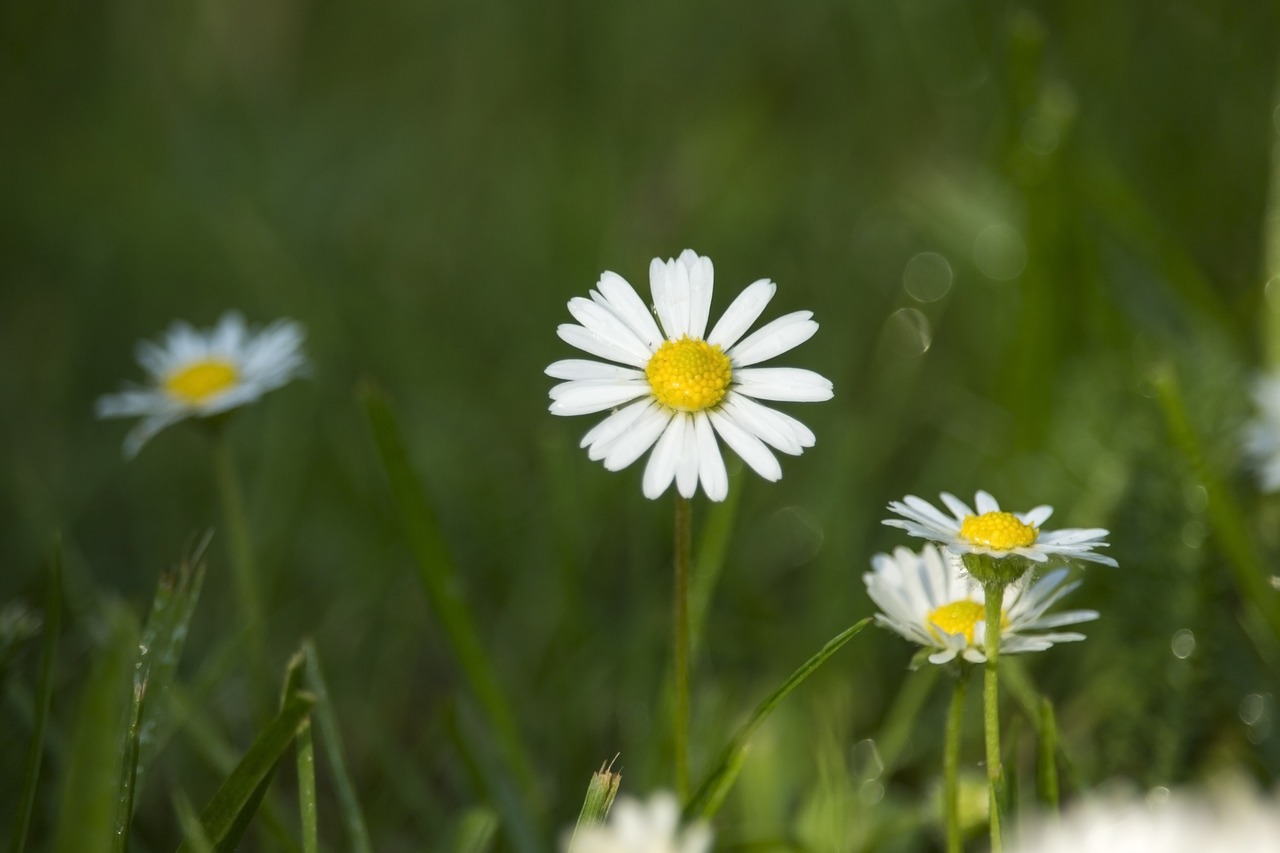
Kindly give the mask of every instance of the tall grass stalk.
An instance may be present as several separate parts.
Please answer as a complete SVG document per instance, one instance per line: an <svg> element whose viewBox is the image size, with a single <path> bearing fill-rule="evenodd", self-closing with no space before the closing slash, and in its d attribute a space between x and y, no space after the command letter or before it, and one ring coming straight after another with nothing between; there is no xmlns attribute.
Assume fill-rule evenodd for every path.
<svg viewBox="0 0 1280 853"><path fill-rule="evenodd" d="M677 494L675 499L673 623L674 677L673 732L677 794L683 803L688 800L690 789L689 741L690 701L690 671L689 656L690 634L688 599L690 570L692 557L691 508L689 499Z"/></svg>
<svg viewBox="0 0 1280 853"><path fill-rule="evenodd" d="M228 537L234 584L247 638L252 687L255 695L266 696L268 682L263 631L265 622L243 491L225 423L219 422L213 425L213 444L214 478L222 506Z"/></svg>

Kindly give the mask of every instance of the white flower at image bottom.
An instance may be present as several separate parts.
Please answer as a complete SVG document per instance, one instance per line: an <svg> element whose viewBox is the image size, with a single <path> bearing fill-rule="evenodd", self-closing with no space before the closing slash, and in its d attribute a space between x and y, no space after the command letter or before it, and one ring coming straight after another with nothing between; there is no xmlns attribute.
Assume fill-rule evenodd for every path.
<svg viewBox="0 0 1280 853"><path fill-rule="evenodd" d="M284 318L259 331L248 328L240 314L227 311L212 330L198 330L183 321L173 323L162 342L140 341L135 357L148 375L148 384L98 398L96 409L99 418L139 417L143 420L128 433L124 445L125 457L132 458L150 438L163 429L188 417L209 417L249 403L270 391L286 384L306 370L307 362L301 348L304 334L300 324Z"/></svg>
<svg viewBox="0 0 1280 853"><path fill-rule="evenodd" d="M567 306L579 324L561 324L557 335L574 347L617 364L580 359L559 360L546 368L547 375L567 381L552 387L550 411L557 415L584 415L616 409L581 439L590 456L612 471L624 469L653 447L643 477L643 493L657 499L674 481L681 496L692 497L699 482L709 499L721 502L728 494L728 477L716 436L736 452L757 474L773 482L781 477L781 468L771 449L797 456L816 442L813 433L796 419L756 401L821 402L832 398L832 383L813 371L784 367L762 368L753 366L790 350L812 337L819 327L808 310L788 314L743 337L771 300L777 287L765 278L752 283L733 301L716 324L707 333L713 286L713 264L687 249L677 259L650 263L650 284L657 321L630 284L614 273L605 271L589 298L575 297Z"/></svg>
<svg viewBox="0 0 1280 853"><path fill-rule="evenodd" d="M938 649L927 658L934 664L944 664L959 656L973 663L985 662L985 599L982 586L969 577L962 567L929 543L919 554L901 546L892 555L876 554L872 559L873 570L863 575L869 596L882 612L875 615L877 623L924 647ZM1000 647L1001 655L1043 651L1057 643L1084 640L1085 635L1074 632L1058 632L1051 629L1098 619L1098 612L1087 609L1048 614L1048 609L1078 586L1078 582L1062 585L1068 572L1064 567L1050 572L1033 583L1012 583L1004 592Z"/></svg>
<svg viewBox="0 0 1280 853"><path fill-rule="evenodd" d="M674 795L663 791L652 795L646 804L627 797L620 797L612 807L606 824L579 830L572 842L571 853L704 853L710 849L713 836L710 827L702 822L694 823L681 831L679 826L680 808Z"/></svg>
<svg viewBox="0 0 1280 853"><path fill-rule="evenodd" d="M1053 507L1042 505L1024 513L1002 511L997 501L986 491L978 491L975 498L976 510L949 493L939 495L950 512L950 516L918 497L909 494L901 501L892 501L887 508L902 517L884 520L884 524L904 529L911 535L941 543L951 553L958 555L970 553L990 556L998 559L1019 556L1038 563L1045 563L1052 557L1083 560L1113 566L1117 565L1115 560L1092 549L1108 546L1105 541L1108 531L1100 528L1045 531L1040 528L1053 512Z"/></svg>
<svg viewBox="0 0 1280 853"><path fill-rule="evenodd" d="M1253 382L1252 395L1259 414L1247 424L1244 433L1244 450L1256 472L1262 491L1269 492L1280 490L1280 376L1260 376Z"/></svg>

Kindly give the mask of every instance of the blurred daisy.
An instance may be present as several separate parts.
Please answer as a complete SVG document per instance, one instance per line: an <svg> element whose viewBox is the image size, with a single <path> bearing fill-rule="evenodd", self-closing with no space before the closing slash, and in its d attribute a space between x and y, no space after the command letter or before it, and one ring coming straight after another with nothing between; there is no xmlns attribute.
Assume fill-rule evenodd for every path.
<svg viewBox="0 0 1280 853"><path fill-rule="evenodd" d="M931 663L944 664L958 655L973 663L985 662L985 600L983 588L930 543L919 554L900 546L892 555L878 554L872 558L873 571L863 575L869 595L882 612L875 615L877 623L922 646L939 650L928 656ZM1063 585L1068 570L1063 568L1048 573L1032 585L1012 584L1004 590L1000 647L1001 655L1043 651L1056 643L1084 640L1083 633L1051 631L1059 627L1094 620L1100 614L1091 610L1078 610L1046 615L1046 610L1078 586L1078 582Z"/></svg>
<svg viewBox="0 0 1280 853"><path fill-rule="evenodd" d="M1244 786L1206 795L1183 792L1143 800L1132 797L1094 798L1067 809L1060 819L1047 821L1025 833L1020 844L1011 845L1011 853L1110 853L1117 850L1127 853L1239 853L1243 851L1280 851L1280 800L1260 797Z"/></svg>
<svg viewBox="0 0 1280 853"><path fill-rule="evenodd" d="M571 853L704 853L711 848L712 834L710 827L701 822L688 826L682 833L679 828L680 809L675 796L669 793L657 793L651 796L647 804L625 797L619 799L612 808L607 824L580 829L573 840Z"/></svg>
<svg viewBox="0 0 1280 853"><path fill-rule="evenodd" d="M674 480L681 496L692 497L700 481L707 497L717 502L727 497L728 481L716 434L762 477L773 482L781 478L781 468L770 448L796 456L816 442L813 433L797 420L756 401L816 402L832 398L832 385L825 377L804 369L751 367L806 342L819 328L808 310L788 314L743 337L771 299L777 287L765 278L752 283L734 300L717 323L707 332L713 285L713 262L687 249L675 260L654 259L650 266L650 284L657 321L629 283L612 272L604 272L589 299L578 297L568 303L569 311L580 324L561 324L557 334L570 345L618 364L579 359L556 361L545 370L548 375L566 381L550 389L553 415L582 415L616 409L581 439L591 459L601 460L609 471L621 470L653 447L643 476L643 493L657 499Z"/></svg>
<svg viewBox="0 0 1280 853"><path fill-rule="evenodd" d="M906 496L902 501L890 501L888 508L903 518L884 520L884 524L906 530L909 534L943 544L949 552L958 555L972 554L985 555L998 559L1017 556L1042 564L1052 557L1073 558L1113 566L1117 566L1116 560L1092 550L1109 544L1104 541L1109 531L1100 528L1042 531L1040 526L1052 515L1053 507L1041 505L1025 513L1003 512L994 498L986 491L978 491L975 498L976 510L945 491L939 496L951 513L950 517L929 503L913 495Z"/></svg>
<svg viewBox="0 0 1280 853"><path fill-rule="evenodd" d="M1263 491L1270 492L1280 490L1280 376L1262 376L1254 380L1252 394L1259 413L1246 427L1244 434L1244 449L1255 469Z"/></svg>
<svg viewBox="0 0 1280 853"><path fill-rule="evenodd" d="M279 320L259 331L248 328L240 314L227 311L212 330L201 331L182 321L173 323L162 342L140 341L135 356L148 375L148 384L98 398L96 412L99 418L139 417L143 419L128 433L124 445L125 456L132 459L147 441L165 427L189 417L209 417L246 404L296 378L307 366L301 346L304 335L301 325L291 320Z"/></svg>

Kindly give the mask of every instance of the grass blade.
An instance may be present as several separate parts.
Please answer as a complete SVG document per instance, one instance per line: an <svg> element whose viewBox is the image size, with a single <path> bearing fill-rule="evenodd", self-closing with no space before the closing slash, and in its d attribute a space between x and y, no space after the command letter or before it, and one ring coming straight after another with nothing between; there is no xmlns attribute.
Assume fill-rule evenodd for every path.
<svg viewBox="0 0 1280 853"><path fill-rule="evenodd" d="M309 690L317 698L313 716L320 739L333 772L333 780L338 798L341 818L344 825L350 850L354 853L372 853L372 844L357 795L346 766L344 750L334 708L331 702L318 656L313 644L308 640L302 645L306 661L306 683Z"/></svg>
<svg viewBox="0 0 1280 853"><path fill-rule="evenodd" d="M421 487L414 474L393 413L386 398L372 386L366 386L361 394L384 470L388 478L393 501L400 514L431 605L443 628L470 688L478 700L496 736L505 764L530 800L536 796L535 776L532 763L520 737L511 705L480 642L448 549Z"/></svg>
<svg viewBox="0 0 1280 853"><path fill-rule="evenodd" d="M574 845L578 831L585 827L595 826L605 822L621 783L622 775L612 771L613 760L607 766L602 764L600 770L593 773L572 837L568 846L569 853L573 853Z"/></svg>
<svg viewBox="0 0 1280 853"><path fill-rule="evenodd" d="M685 818L711 818L718 810L734 782L746 757L746 749L752 735L783 699L820 667L823 663L871 622L869 617L856 623L829 641L821 650L802 665L778 688L758 706L749 719L738 729L725 748L715 768L695 793L685 810Z"/></svg>
<svg viewBox="0 0 1280 853"><path fill-rule="evenodd" d="M1039 703L1039 715L1037 761L1037 795L1041 805L1056 815L1059 807L1059 785L1057 769L1057 757L1058 743L1056 717L1053 704L1048 698L1041 696Z"/></svg>
<svg viewBox="0 0 1280 853"><path fill-rule="evenodd" d="M204 831L197 813L185 793L179 790L173 794L173 803L178 822L193 853L214 853L214 848Z"/></svg>
<svg viewBox="0 0 1280 853"><path fill-rule="evenodd" d="M743 466L738 465L730 476L730 485L727 498L723 502L709 504L698 542L689 592L689 627L691 652L696 654L714 590L727 559L728 550L737 518L744 483Z"/></svg>
<svg viewBox="0 0 1280 853"><path fill-rule="evenodd" d="M57 541L50 564L45 609L43 616L43 636L41 659L36 691L35 715L29 750L24 770L22 788L11 835L11 850L18 853L24 850L37 791L44 750L44 740L51 702L54 665L61 622L62 583L61 544Z"/></svg>

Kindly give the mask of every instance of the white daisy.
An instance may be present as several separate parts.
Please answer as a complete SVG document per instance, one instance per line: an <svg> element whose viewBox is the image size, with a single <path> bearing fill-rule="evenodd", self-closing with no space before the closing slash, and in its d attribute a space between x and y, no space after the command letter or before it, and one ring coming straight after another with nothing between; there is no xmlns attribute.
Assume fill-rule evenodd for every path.
<svg viewBox="0 0 1280 853"><path fill-rule="evenodd" d="M189 417L205 417L215 415L256 400L260 396L291 381L305 370L307 362L301 348L304 333L300 323L282 319L259 331L248 328L240 314L229 310L212 330L201 331L182 321L173 323L160 344L144 340L137 345L136 358L148 375L149 384L100 397L95 405L98 418L139 417L144 419L129 432L124 444L125 457L132 458L150 438L167 426Z"/></svg>
<svg viewBox="0 0 1280 853"><path fill-rule="evenodd" d="M1253 382L1252 395L1259 412L1258 416L1249 422L1244 431L1244 449L1255 469L1263 491L1270 492L1280 490L1280 376L1260 376Z"/></svg>
<svg viewBox="0 0 1280 853"><path fill-rule="evenodd" d="M670 793L660 792L651 796L647 804L625 797L619 798L611 810L607 824L578 830L572 844L571 853L704 853L711 848L712 832L709 826L701 822L690 825L681 832L679 828L680 809L676 797Z"/></svg>
<svg viewBox="0 0 1280 853"><path fill-rule="evenodd" d="M985 661L985 600L983 588L965 573L955 560L948 560L933 544L927 544L920 554L899 546L892 555L878 554L872 558L873 571L863 575L869 595L882 612L875 615L877 623L922 646L939 649L928 657L931 663L944 664L959 655L975 664ZM1078 610L1046 615L1046 610L1078 586L1078 582L1062 585L1068 570L1062 567L1041 577L1034 585L1011 584L1004 590L1000 654L1013 654L1046 650L1056 643L1083 640L1085 635L1073 632L1029 633L1098 619L1097 611Z"/></svg>
<svg viewBox="0 0 1280 853"><path fill-rule="evenodd" d="M719 501L727 496L728 481L716 434L766 480L779 480L781 468L770 448L796 456L816 442L813 433L798 420L760 404L756 400L813 402L832 398L832 383L815 372L800 368L752 368L808 340L819 329L809 310L790 313L743 337L771 299L777 287L765 278L752 283L736 298L716 324L707 332L713 285L713 262L687 249L675 260L654 259L650 266L650 283L658 322L628 282L612 272L604 272L589 299L578 297L567 303L571 314L582 324L560 324L557 335L572 346L619 364L577 359L557 361L545 369L548 375L566 381L550 389L552 414L581 415L616 409L581 439L590 457L614 472L628 466L653 446L642 481L645 497L658 498L674 480L681 496L692 497L699 481L710 500Z"/></svg>
<svg viewBox="0 0 1280 853"><path fill-rule="evenodd" d="M1020 843L1011 846L1011 853L1110 853L1117 850L1127 853L1240 853L1246 851L1277 853L1280 849L1280 801L1274 796L1265 799L1243 786L1204 794L1188 792L1142 799L1119 796L1090 799L1067 809L1059 819L1046 820L1024 833Z"/></svg>
<svg viewBox="0 0 1280 853"><path fill-rule="evenodd" d="M884 520L884 524L906 530L909 534L942 543L950 553L988 555L997 559L1018 555L1038 563L1045 563L1050 557L1073 558L1113 566L1118 566L1115 560L1092 549L1109 545L1104 540L1109 531L1100 528L1044 531L1040 527L1052 514L1053 508L1042 504L1025 513L1003 512L994 498L984 490L975 495L976 512L967 504L948 493L941 493L941 499L953 515L949 517L931 504L913 495L906 496L902 501L891 501L888 508L904 518Z"/></svg>

